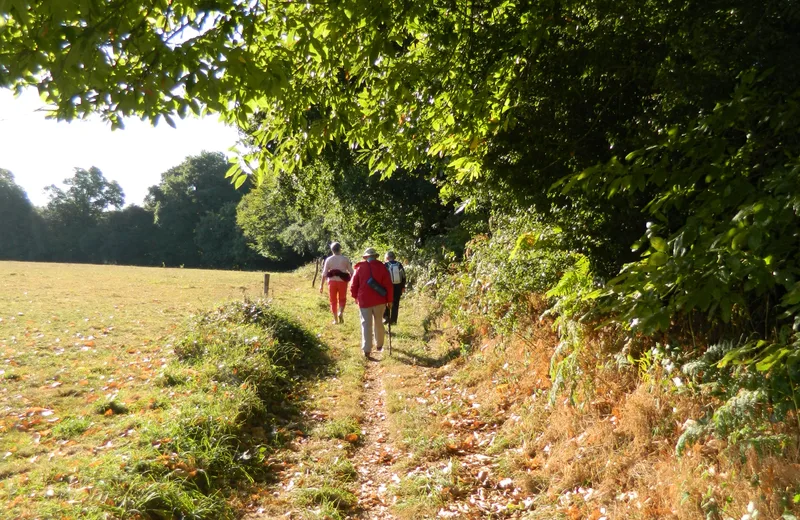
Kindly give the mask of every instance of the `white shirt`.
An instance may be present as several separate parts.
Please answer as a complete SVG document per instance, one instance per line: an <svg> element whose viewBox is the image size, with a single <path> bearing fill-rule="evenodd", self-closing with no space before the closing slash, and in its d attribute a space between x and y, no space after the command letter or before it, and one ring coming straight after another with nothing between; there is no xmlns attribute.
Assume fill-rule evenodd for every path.
<svg viewBox="0 0 800 520"><path fill-rule="evenodd" d="M335 254L326 258L322 271L324 277L329 270L338 270L344 272L349 272L352 276L354 272L349 258L341 254L337 255ZM338 276L333 276L327 279L330 281L344 281Z"/></svg>

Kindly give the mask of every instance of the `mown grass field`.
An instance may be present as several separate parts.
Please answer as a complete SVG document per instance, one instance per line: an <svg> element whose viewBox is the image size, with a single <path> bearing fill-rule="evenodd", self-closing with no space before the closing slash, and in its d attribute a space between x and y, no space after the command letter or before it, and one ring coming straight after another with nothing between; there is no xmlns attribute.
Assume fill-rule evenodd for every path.
<svg viewBox="0 0 800 520"><path fill-rule="evenodd" d="M36 263L0 262L0 498L5 518L80 517L100 516L120 500L104 484L117 478L144 443L141 437L176 413L173 404L199 390L189 385L164 384L174 358L172 335L192 314L208 310L227 300L259 297L263 291L263 278L259 273ZM277 294L286 293L288 275L272 275L272 286ZM317 303L309 300L310 309Z"/></svg>

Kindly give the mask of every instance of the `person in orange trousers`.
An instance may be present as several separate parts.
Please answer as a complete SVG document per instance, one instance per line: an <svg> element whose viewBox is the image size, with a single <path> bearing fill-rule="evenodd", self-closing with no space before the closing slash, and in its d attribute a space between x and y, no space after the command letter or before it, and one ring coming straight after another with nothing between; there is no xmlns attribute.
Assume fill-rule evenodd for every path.
<svg viewBox="0 0 800 520"><path fill-rule="evenodd" d="M332 255L325 260L322 270L322 280L319 293L323 292L325 280L327 279L329 288L330 309L333 315L333 324L343 323L343 315L346 302L347 288L349 282L354 272L351 262L348 257L341 254L341 245L337 242L332 242L331 247Z"/></svg>

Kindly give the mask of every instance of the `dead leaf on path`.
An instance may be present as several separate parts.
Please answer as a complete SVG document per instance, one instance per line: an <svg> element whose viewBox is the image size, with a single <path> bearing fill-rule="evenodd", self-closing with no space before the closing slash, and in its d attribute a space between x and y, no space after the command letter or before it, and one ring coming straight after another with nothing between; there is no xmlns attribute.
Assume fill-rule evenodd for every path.
<svg viewBox="0 0 800 520"><path fill-rule="evenodd" d="M513 479L509 478L505 478L498 483L498 487L501 489L509 489L513 487L514 483Z"/></svg>
<svg viewBox="0 0 800 520"><path fill-rule="evenodd" d="M383 463L390 463L393 459L393 455L386 451L382 451L379 456L379 461Z"/></svg>
<svg viewBox="0 0 800 520"><path fill-rule="evenodd" d="M345 440L348 442L353 443L357 442L359 439L359 435L356 433L350 433L345 436Z"/></svg>

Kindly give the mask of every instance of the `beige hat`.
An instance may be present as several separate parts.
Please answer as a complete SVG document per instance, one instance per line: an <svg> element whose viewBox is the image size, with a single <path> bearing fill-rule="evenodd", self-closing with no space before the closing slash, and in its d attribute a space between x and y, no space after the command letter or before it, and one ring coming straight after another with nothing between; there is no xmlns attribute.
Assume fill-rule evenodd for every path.
<svg viewBox="0 0 800 520"><path fill-rule="evenodd" d="M378 255L377 251L373 248L370 247L365 250L363 255L362 256L363 258L372 257L377 257Z"/></svg>

